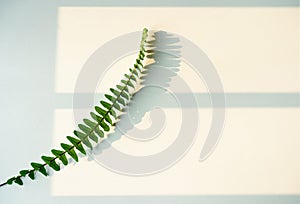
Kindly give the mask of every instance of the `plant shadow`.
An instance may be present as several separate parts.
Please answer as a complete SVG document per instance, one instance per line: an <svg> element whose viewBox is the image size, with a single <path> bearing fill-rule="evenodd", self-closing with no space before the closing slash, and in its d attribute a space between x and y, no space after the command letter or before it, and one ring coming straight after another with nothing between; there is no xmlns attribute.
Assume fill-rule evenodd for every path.
<svg viewBox="0 0 300 204"><path fill-rule="evenodd" d="M152 37L147 43L147 58L149 59L147 63L144 67L143 75L140 84L142 88L134 93L132 99L117 122L114 131L108 134L108 137L104 139L94 147L90 160L94 160L99 155L105 151L105 149L112 148L112 143L118 140L123 136L125 136L138 141L147 141L155 138L164 129L166 117L162 108L173 107L178 107L180 106L176 100L176 97L173 96L168 89L170 85L172 78L177 75L181 61L181 53L180 51L181 47L179 38L164 31L156 31L151 35ZM139 128L136 126L145 119L146 115L149 115L152 124L146 128Z"/></svg>

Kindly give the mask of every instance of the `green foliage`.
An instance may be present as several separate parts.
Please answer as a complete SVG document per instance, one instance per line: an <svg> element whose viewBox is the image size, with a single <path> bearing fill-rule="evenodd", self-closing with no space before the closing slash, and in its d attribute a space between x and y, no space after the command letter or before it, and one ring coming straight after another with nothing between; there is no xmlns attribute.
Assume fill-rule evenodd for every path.
<svg viewBox="0 0 300 204"><path fill-rule="evenodd" d="M68 163L67 157L66 156L64 152L64 151L53 149L51 151L53 155L54 155L61 160L61 162L65 165L69 164Z"/></svg>
<svg viewBox="0 0 300 204"><path fill-rule="evenodd" d="M59 171L60 170L60 166L55 162L55 158L57 157L53 158L55 157L43 156L41 157L43 161L47 164L53 169L56 171Z"/></svg>
<svg viewBox="0 0 300 204"><path fill-rule="evenodd" d="M18 173L22 176L27 176L25 175L29 173L29 170L22 170Z"/></svg>
<svg viewBox="0 0 300 204"><path fill-rule="evenodd" d="M63 143L61 143L61 147L65 150L64 154L67 152L77 163L78 161L78 157L74 149L74 146Z"/></svg>
<svg viewBox="0 0 300 204"><path fill-rule="evenodd" d="M16 184L23 185L23 182L20 177L17 177L14 181Z"/></svg>
<svg viewBox="0 0 300 204"><path fill-rule="evenodd" d="M28 175L33 181L35 178L35 171L33 170L31 170Z"/></svg>
<svg viewBox="0 0 300 204"><path fill-rule="evenodd" d="M72 144L73 144L75 148L83 154L86 155L86 152L81 143L80 140L77 139L73 137L69 136L67 136L67 138L71 143Z"/></svg>
<svg viewBox="0 0 300 204"><path fill-rule="evenodd" d="M43 164L32 162L31 165L35 171L39 171L41 173L45 176L48 176L48 174L45 168L46 164Z"/></svg>
<svg viewBox="0 0 300 204"><path fill-rule="evenodd" d="M9 185L11 185L16 178L15 177L11 177L13 178L8 179L6 183Z"/></svg>
<svg viewBox="0 0 300 204"><path fill-rule="evenodd" d="M83 119L83 124L78 124L78 129L73 132L75 137L69 136L66 137L71 144L61 143L62 150L54 149L50 150L53 156L41 156L41 158L45 163L43 164L32 162L30 166L34 169L28 170L21 170L18 175L7 180L5 184L9 184L10 185L14 183L21 185L23 185L22 177L28 177L33 180L35 179L35 172L39 172L45 176L49 176L45 167L47 166L56 171L60 170L61 165L68 165L68 159L66 153L78 163L78 156L76 150L86 156L86 148L93 149L92 141L96 143L100 140L98 139L104 137L106 133L110 131L115 122L118 118L117 112L121 112L128 103L132 95L129 91L135 89L137 85L137 81L142 75L143 61L146 55L145 44L148 34L148 30L144 28L140 45L140 50L133 68L129 69L130 73L123 76L125 76L115 88L109 88L112 95L108 94L104 95L107 101L100 101L100 106L94 106L95 112L90 113L91 118L87 119ZM60 160L60 164L58 160Z"/></svg>

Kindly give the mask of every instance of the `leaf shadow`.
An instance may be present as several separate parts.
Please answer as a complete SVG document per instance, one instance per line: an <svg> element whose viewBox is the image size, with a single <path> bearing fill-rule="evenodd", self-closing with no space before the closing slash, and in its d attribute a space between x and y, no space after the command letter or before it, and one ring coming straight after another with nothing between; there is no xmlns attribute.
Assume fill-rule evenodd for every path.
<svg viewBox="0 0 300 204"><path fill-rule="evenodd" d="M164 129L166 117L162 108L173 106L177 107L178 105L174 99L170 94L167 94L172 78L176 76L180 66L181 60L181 47L179 38L171 34L164 31L157 31L152 34L152 39L147 42L147 57L150 61L149 64L145 65L141 83L142 87L141 89L134 93L132 99L117 122L114 131L108 134L108 137L96 145L89 160L93 160L100 154L107 149L112 147L112 143L118 140L123 136L125 136L138 141L148 141L154 139ZM141 123L148 113L151 120L151 125L146 128L138 128L137 124Z"/></svg>

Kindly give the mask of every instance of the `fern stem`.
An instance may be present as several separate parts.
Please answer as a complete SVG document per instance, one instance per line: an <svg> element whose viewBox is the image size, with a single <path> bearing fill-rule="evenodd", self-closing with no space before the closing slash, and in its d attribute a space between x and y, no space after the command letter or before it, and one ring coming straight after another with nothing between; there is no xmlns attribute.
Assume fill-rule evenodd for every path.
<svg viewBox="0 0 300 204"><path fill-rule="evenodd" d="M111 111L114 106L117 102L118 100L121 96L125 89L126 88L128 88L128 85L134 74L134 70L135 72L137 69L137 67L141 66L142 69L143 67L143 65L136 62L138 66L134 66L131 72L130 71L130 76L127 80L125 84L116 98L112 103L111 106L106 112L103 116L91 130L91 131L87 133L84 137L84 139L87 139L100 125L106 117ZM29 174L33 171L35 172L40 170L49 164L45 162L37 169L29 169L27 173L23 175L19 175L16 177L14 177L14 181L19 178L24 177L28 174ZM54 161L60 157L64 155L69 151L75 148L75 145L71 145L71 146L68 150L64 150L59 156L56 156L48 162L50 163ZM146 51L144 47L145 42L144 36L144 32L140 47L140 52L144 52ZM129 98L123 107L123 108L128 104L132 97L132 93L131 95L128 91L129 97ZM5 183L0 184L0 187L4 186L8 184L7 180ZM82 140L81 140L76 143L78 145L82 143ZM140 79L141 76L137 77ZM139 74L142 75L142 73ZM136 82L135 82L136 84L138 83Z"/></svg>
<svg viewBox="0 0 300 204"><path fill-rule="evenodd" d="M93 133L94 132L96 128L98 128L100 124L105 118L109 113L121 95L127 86L129 82L133 75L134 70L136 70L136 69L134 66L130 75L129 79L127 79L125 86L124 86L120 92L120 93L114 101L111 106L107 111L105 114L97 124L84 138L85 139L89 137L91 133ZM54 161L60 157L56 156L50 161L50 162ZM47 163L44 163L39 169L48 165ZM74 149L75 147L73 144L68 150ZM64 152L59 155L60 156L61 156L67 153L66 149ZM79 145L81 143L82 143L81 139L80 141L75 144ZM132 96L131 96L128 101L129 102ZM38 170L32 169L36 171Z"/></svg>

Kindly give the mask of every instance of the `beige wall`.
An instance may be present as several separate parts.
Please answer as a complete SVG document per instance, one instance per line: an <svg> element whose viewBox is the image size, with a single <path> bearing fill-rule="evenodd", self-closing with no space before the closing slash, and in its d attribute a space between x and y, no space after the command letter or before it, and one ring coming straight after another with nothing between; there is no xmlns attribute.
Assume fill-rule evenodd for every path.
<svg viewBox="0 0 300 204"><path fill-rule="evenodd" d="M145 27L173 32L184 36L199 46L209 57L218 71L226 92L250 93L255 92L282 93L299 92L299 8L269 8L265 7L235 8L126 8L94 7L60 7L58 25L56 79L55 89L57 93L73 92L75 83L81 68L89 56L104 43L120 35L139 30ZM132 177L124 176L108 171L94 162L89 162L85 159L74 166L69 166L51 178L53 195L184 195L231 194L300 194L300 189L299 128L299 109L293 108L232 108L227 110L225 127L222 138L212 156L204 162L198 162L199 154L210 125L211 113L210 109L198 109L201 120L197 140L187 155L173 167L161 173L145 177ZM172 119L178 113L173 109L167 109L168 117L166 129L156 141L141 144L124 137L113 145L122 151L133 154L150 154L158 151L173 141L168 136L177 131L175 123ZM55 111L55 130L54 145L58 144L75 127L71 109L61 109ZM204 85L198 86L197 79L189 67L183 64L181 75L195 92L207 92ZM100 84L99 92L107 92L109 86L119 81L121 72L108 71ZM124 67L131 65L132 56L129 56L108 70L116 70L117 66ZM81 181L82 187L78 188L72 183L75 176L84 174L86 179ZM85 188L92 185L96 188Z"/></svg>

